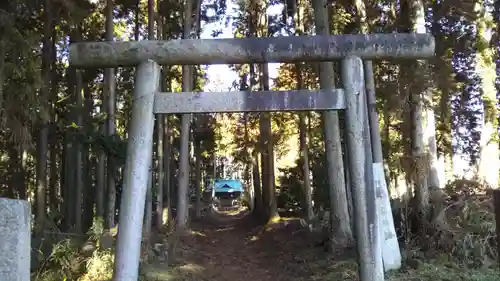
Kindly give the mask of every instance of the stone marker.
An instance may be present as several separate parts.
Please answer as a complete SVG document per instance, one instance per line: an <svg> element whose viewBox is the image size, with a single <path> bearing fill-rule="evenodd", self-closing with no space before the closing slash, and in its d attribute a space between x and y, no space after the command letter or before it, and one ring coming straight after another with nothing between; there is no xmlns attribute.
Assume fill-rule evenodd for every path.
<svg viewBox="0 0 500 281"><path fill-rule="evenodd" d="M30 204L26 201L0 198L0 281L30 281L30 268L31 246L30 224L31 216Z"/></svg>

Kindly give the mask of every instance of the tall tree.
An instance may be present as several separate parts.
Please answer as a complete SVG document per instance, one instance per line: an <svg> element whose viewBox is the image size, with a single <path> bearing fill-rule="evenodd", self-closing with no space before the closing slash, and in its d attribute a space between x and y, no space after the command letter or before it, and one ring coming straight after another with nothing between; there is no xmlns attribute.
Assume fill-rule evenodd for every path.
<svg viewBox="0 0 500 281"><path fill-rule="evenodd" d="M156 202L155 216L156 220L155 226L159 229L165 225L166 221L163 216L164 210L164 203L163 196L164 198L165 178L166 178L165 173L169 173L165 169L165 158L164 143L166 134L164 129L168 128L168 123L165 127L166 115L162 114L157 114L155 117L155 127L157 139L156 140L156 171L157 175ZM162 0L157 0L156 6L158 11L155 18L157 26L157 36L159 40L163 35L162 27L163 28L162 15L159 13ZM165 79L162 77L161 90L165 90ZM163 67L163 75L165 75L165 67ZM166 139L167 143L168 139Z"/></svg>
<svg viewBox="0 0 500 281"><path fill-rule="evenodd" d="M262 168L260 164L259 153L260 150L259 145L256 144L252 152L252 177L255 200L254 213L258 216L263 215L263 191L263 186L261 180L261 176L264 172L261 172ZM257 29L259 24L258 9L258 0L250 0L249 3L247 16L248 34L249 37L257 37ZM256 88L259 80L257 76L256 65L250 63L249 68L249 74L250 84L249 82L250 91L254 91ZM248 117L252 117L255 115L251 115ZM248 125L248 122L244 123Z"/></svg>
<svg viewBox="0 0 500 281"><path fill-rule="evenodd" d="M302 164L303 182L304 198L307 221L310 221L314 217L312 201L312 190L310 177L309 160L309 152L307 140L307 131L305 119L306 119L306 113L300 112L299 114L299 141L300 153ZM303 34L304 5L300 0L292 1L295 33L299 36ZM304 85L302 75L302 64L295 64L296 70L297 87L299 90L304 88Z"/></svg>
<svg viewBox="0 0 500 281"><path fill-rule="evenodd" d="M176 226L179 233L183 232L187 225L188 211L189 206L187 201L190 169L189 160L189 142L191 114L183 114L181 117L181 140L180 159L178 191L177 212ZM184 40L190 38L192 26L193 0L186 0L185 3L184 17L183 36ZM182 66L182 91L187 92L191 91L193 87L192 84L192 66Z"/></svg>
<svg viewBox="0 0 500 281"><path fill-rule="evenodd" d="M115 70L112 68L106 68L104 72L104 98L106 101L107 123L105 127L107 130L107 135L113 139L116 132L115 120L116 120L115 116L116 98L115 94L116 90L116 85ZM111 228L115 226L116 208L116 202L115 163L112 162L113 157L107 157L107 200L107 215L106 220L107 226ZM114 37L114 28L113 15L114 7L113 0L107 0L106 11L106 41L113 41Z"/></svg>
<svg viewBox="0 0 500 281"><path fill-rule="evenodd" d="M491 32L494 27L494 20L489 8L487 6L489 1L478 0L474 2L472 13L470 14L474 15L476 30L476 36L474 44L476 51L476 72L480 78L479 85L479 90L481 95L483 111L480 137L479 144L479 157L477 165L477 170L479 179L491 187L497 187L499 183L500 157L500 152L498 130L499 126L498 117L499 112L497 103L496 74L496 68L494 56L495 52L493 48Z"/></svg>
<svg viewBox="0 0 500 281"><path fill-rule="evenodd" d="M84 190L83 167L82 165L83 161L83 149L82 144L78 139L75 143L75 173L76 187L73 195L75 198L75 229L77 233L83 233L83 227L82 223L83 215L82 211L83 205L83 188ZM83 79L81 71L77 70L75 72L75 77L76 81L75 85L74 92L76 103L75 112L76 110L76 124L80 129L83 125ZM76 29L76 33L80 31L79 29Z"/></svg>
<svg viewBox="0 0 500 281"><path fill-rule="evenodd" d="M271 118L271 114L267 112L261 112L259 118L260 136L261 162L262 194L265 219L270 220L278 216L276 199L275 176L274 142L274 138L272 130ZM271 3L267 1L261 1L258 5L258 16L259 20L257 32L262 37L270 36L269 31L269 17L267 13L267 9ZM260 91L270 91L269 80L269 64L260 64Z"/></svg>
<svg viewBox="0 0 500 281"><path fill-rule="evenodd" d="M410 82L409 91L411 130L411 151L414 165L412 166L414 169L413 176L416 208L419 219L423 224L428 218L429 204L428 171L428 158L426 152L426 142L424 132L424 111L426 104L430 98L430 86L426 75L429 69L426 61L418 61L412 64L411 69L416 70L415 75ZM424 4L422 0L408 0L406 5L409 12L410 28L410 32L421 33L426 33Z"/></svg>
<svg viewBox="0 0 500 281"><path fill-rule="evenodd" d="M204 124L205 116L200 114L193 118L193 150L195 161L194 169L194 173L195 203L195 217L200 219L201 215L201 185L203 181L201 168L202 162L202 140L200 137ZM194 25L193 29L195 30L196 38L199 38L201 30L201 10L202 0L196 0L195 15ZM198 71L196 71L197 69L193 68L193 79L192 83L193 87L197 84Z"/></svg>
<svg viewBox="0 0 500 281"><path fill-rule="evenodd" d="M150 163L150 171L148 181L148 187L146 195L146 202L145 207L143 232L144 234L144 240L146 241L146 245L149 246L149 242L151 234L152 224L152 218L153 214L152 210L153 204L153 163ZM148 23L147 28L148 40L154 40L155 38L154 33L155 35L154 27L155 19L155 0L148 0L147 3ZM160 118L157 115L156 118Z"/></svg>
<svg viewBox="0 0 500 281"><path fill-rule="evenodd" d="M41 112L40 121L37 150L37 159L36 180L37 184L36 217L36 233L40 235L44 228L46 205L47 168L48 138L49 131L48 124L48 119L46 115L48 112L48 103L50 92L51 75L50 68L51 64L52 52L51 48L52 44L51 40L53 19L51 14L52 9L51 0L45 0L44 4L43 23L42 63L43 83L41 88L40 103Z"/></svg>
<svg viewBox="0 0 500 281"><path fill-rule="evenodd" d="M324 128L324 132L325 148L328 172L328 181L330 198L331 218L331 228L332 242L335 241L341 244L345 244L353 239L349 215L344 173L341 148L339 120L338 114L335 110L322 113ZM316 33L322 35L327 35L330 33L327 9L327 2L323 0L313 0L316 29ZM330 62L323 62L319 64L319 73L320 87L323 89L330 89L334 88L334 77L333 64Z"/></svg>

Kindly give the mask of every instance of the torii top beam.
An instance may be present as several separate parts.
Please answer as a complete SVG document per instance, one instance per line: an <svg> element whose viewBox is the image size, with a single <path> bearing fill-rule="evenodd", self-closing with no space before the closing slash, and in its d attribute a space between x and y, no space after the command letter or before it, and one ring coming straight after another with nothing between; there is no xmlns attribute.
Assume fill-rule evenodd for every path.
<svg viewBox="0 0 500 281"><path fill-rule="evenodd" d="M395 34L368 34L321 36L298 36L255 38L221 39L184 39L165 41L154 41L88 42L72 43L69 49L69 57L70 65L83 68L90 67L107 67L134 66L149 59L156 61L158 64L169 65L231 64L283 62L316 61L327 61L341 59L350 55L357 56L363 59L392 59L396 58L421 59L434 56L435 48L435 41L433 36L428 34L393 33Z"/></svg>

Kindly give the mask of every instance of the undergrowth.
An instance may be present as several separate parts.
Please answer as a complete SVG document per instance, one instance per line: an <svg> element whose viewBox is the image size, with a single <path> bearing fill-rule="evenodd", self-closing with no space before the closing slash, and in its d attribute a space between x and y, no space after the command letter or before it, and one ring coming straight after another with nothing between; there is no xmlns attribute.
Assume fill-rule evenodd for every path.
<svg viewBox="0 0 500 281"><path fill-rule="evenodd" d="M390 281L479 281L500 281L499 271L493 269L478 269L460 268L453 264L444 264L439 261L428 261L423 263L416 269L406 266L401 270L387 274L385 280ZM359 280L358 275L358 268L356 260L352 259L344 261L335 261L331 260L327 261L317 262L313 267L317 273L311 280L318 281L340 280L351 281Z"/></svg>
<svg viewBox="0 0 500 281"><path fill-rule="evenodd" d="M66 239L54 245L52 251L42 264L40 268L32 276L34 281L106 281L111 280L114 260L114 254L112 250L102 248L100 244L100 239L104 233L102 221L95 221L89 232L89 240L84 244L89 245L93 248L90 253L83 253L81 241L77 241L73 239Z"/></svg>
<svg viewBox="0 0 500 281"><path fill-rule="evenodd" d="M433 202L432 208L433 214L429 224L425 226L425 233L417 235L403 230L401 239L406 249L402 249L403 263L402 269L388 274L386 280L393 281L433 281L437 280L454 281L500 281L500 275L497 261L499 256L496 240L496 231L493 201L492 197L488 192L488 188L478 182L469 180L459 180L449 183L439 195L440 199ZM312 278L317 281L336 280L358 280L358 266L356 260L352 259L340 261L330 257L330 259L317 260L312 266L317 274ZM410 210L400 211L405 216L402 223L409 222L411 223L411 207L407 206ZM408 224L401 228L412 228Z"/></svg>
<svg viewBox="0 0 500 281"><path fill-rule="evenodd" d="M463 281L487 281L500 280L499 273L496 268L498 256L493 206L491 197L483 186L473 181L460 180L450 183L440 195L441 200L436 205L433 201L433 215L424 235L404 237L407 249L403 249L404 265L402 269L387 276L388 281L432 281L436 280ZM71 240L65 240L54 246L52 252L43 264L39 271L34 273L34 281L63 281L67 280L90 281L109 281L112 277L114 255L112 251L103 249L98 243L103 233L102 222L96 222L91 230L89 242L94 244L95 248L90 255L82 255L81 244ZM359 280L356 259L341 260L330 257L323 259L315 259L313 263L309 265L315 273L311 280Z"/></svg>
<svg viewBox="0 0 500 281"><path fill-rule="evenodd" d="M488 268L497 264L498 256L493 200L491 195L487 193L487 189L483 186L474 181L462 180L450 183L447 187L444 194L443 207L434 216L427 236L423 246L426 251L437 255L448 254L452 261L461 267L478 269L479 268Z"/></svg>

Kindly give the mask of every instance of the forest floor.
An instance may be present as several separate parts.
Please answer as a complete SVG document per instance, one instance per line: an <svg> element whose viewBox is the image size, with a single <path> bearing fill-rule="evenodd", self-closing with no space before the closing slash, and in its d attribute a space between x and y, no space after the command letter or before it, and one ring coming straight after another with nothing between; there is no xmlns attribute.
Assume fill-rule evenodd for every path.
<svg viewBox="0 0 500 281"><path fill-rule="evenodd" d="M341 250L334 254L327 254L323 247L314 246L309 231L301 226L299 220L295 218L285 218L265 226L260 226L245 212L239 213L211 213L202 220L197 222L192 222L190 233L181 239L176 252L176 259L171 266L167 267L165 263L158 261L148 263L142 270L146 281L186 281L193 280L202 281L206 280L227 281L288 281L315 280L319 281L334 280L358 280L357 273L356 256L354 250ZM405 268L398 272L389 275L387 280L410 280L414 281L423 280L485 281L500 280L497 272L491 272L487 271L478 273L445 265L441 266L431 262L422 262L415 268Z"/></svg>
<svg viewBox="0 0 500 281"><path fill-rule="evenodd" d="M190 234L183 238L177 250L174 266L167 270L165 265L160 262L151 263L143 270L148 280L162 281L193 280L244 281L249 280L269 281L310 280L314 270L309 266L316 257L311 253L324 254L322 248L312 249L311 243L307 241L306 230L301 228L298 219L289 218L264 226L259 226L247 212L235 213L225 212L227 213L212 213L208 215L201 221L192 223Z"/></svg>

